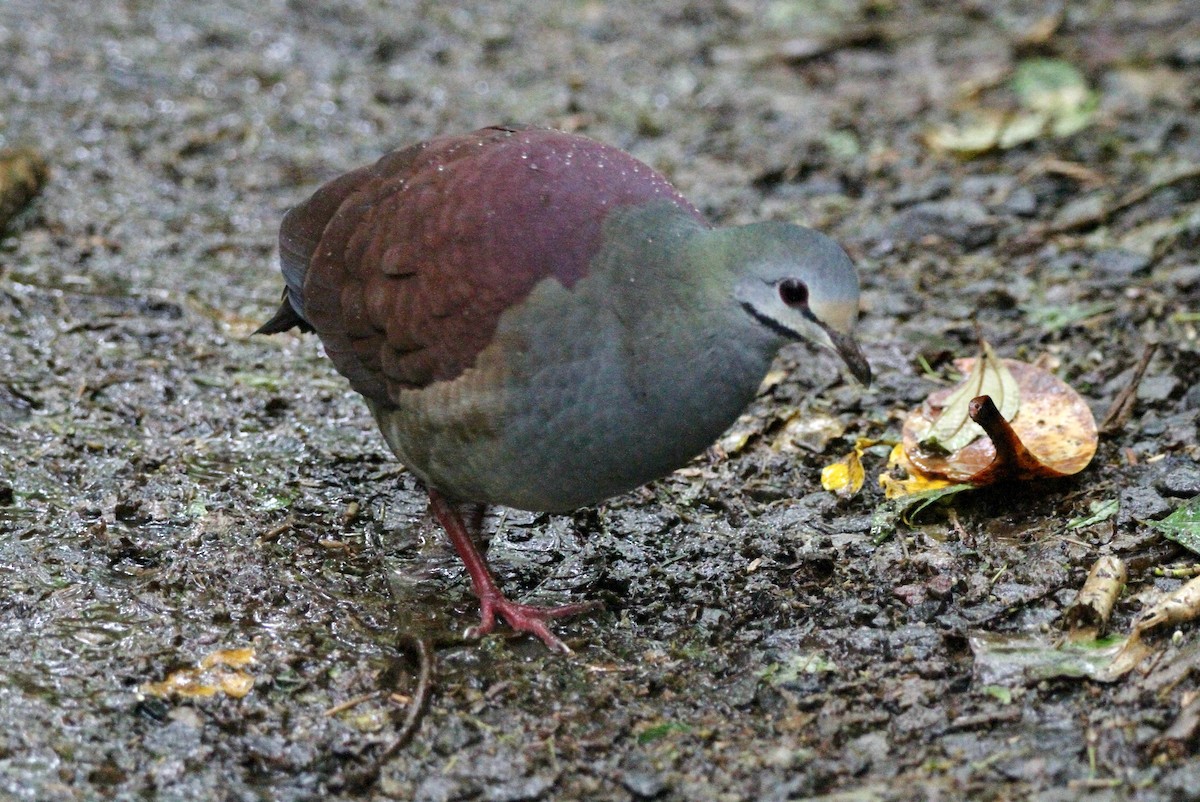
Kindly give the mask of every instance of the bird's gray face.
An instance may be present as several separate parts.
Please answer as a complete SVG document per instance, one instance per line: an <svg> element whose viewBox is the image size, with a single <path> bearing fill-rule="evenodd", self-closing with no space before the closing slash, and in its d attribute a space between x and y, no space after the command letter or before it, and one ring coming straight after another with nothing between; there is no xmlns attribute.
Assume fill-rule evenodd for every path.
<svg viewBox="0 0 1200 802"><path fill-rule="evenodd" d="M804 339L838 354L855 377L865 385L870 384L870 368L851 332L857 319L859 295L857 273L842 249L826 237L810 230L781 224L762 224L748 229L760 229L756 237L761 243L765 238L769 244L759 248L762 260L750 265L736 285L735 295L742 308L759 323L779 335L792 339Z"/></svg>

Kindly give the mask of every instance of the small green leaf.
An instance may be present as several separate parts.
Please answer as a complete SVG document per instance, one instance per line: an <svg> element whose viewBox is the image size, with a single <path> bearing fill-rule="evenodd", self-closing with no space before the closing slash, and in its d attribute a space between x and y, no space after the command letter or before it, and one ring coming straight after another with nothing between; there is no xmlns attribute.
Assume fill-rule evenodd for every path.
<svg viewBox="0 0 1200 802"><path fill-rule="evenodd" d="M801 676L838 671L837 665L822 653L817 651L801 651L790 654L783 662L770 664L760 672L759 676L771 685L776 686L797 682Z"/></svg>
<svg viewBox="0 0 1200 802"><path fill-rule="evenodd" d="M876 544L881 543L891 536L900 522L910 525L918 514L935 502L963 491L975 489L974 485L964 483L946 486L909 494L885 501L876 507L871 523L871 541Z"/></svg>
<svg viewBox="0 0 1200 802"><path fill-rule="evenodd" d="M919 444L923 448L952 455L983 435L983 430L969 418L969 402L977 396L988 395L1006 420L1012 421L1019 409L1019 391L1014 377L986 341L981 342L983 354L975 360L970 374L946 400L941 413Z"/></svg>
<svg viewBox="0 0 1200 802"><path fill-rule="evenodd" d="M996 699L1006 705L1011 704L1013 697L1012 692L1010 688L998 685L987 685L981 689L984 693Z"/></svg>
<svg viewBox="0 0 1200 802"><path fill-rule="evenodd" d="M1092 502L1089 506L1090 515L1075 518L1067 523L1066 528L1071 529L1081 528L1105 521L1117 513L1119 509L1119 499Z"/></svg>
<svg viewBox="0 0 1200 802"><path fill-rule="evenodd" d="M641 732L637 737L638 743L642 745L654 742L663 738L673 733L686 733L690 731L690 727L685 724L677 722L663 722L651 726Z"/></svg>
<svg viewBox="0 0 1200 802"><path fill-rule="evenodd" d="M1146 521L1148 525L1160 531L1167 538L1195 553L1200 555L1200 496L1195 496L1189 500L1164 519L1157 521Z"/></svg>
<svg viewBox="0 0 1200 802"><path fill-rule="evenodd" d="M1048 305L1031 304L1022 306L1021 310L1032 325L1050 332L1056 332L1111 311L1116 308L1116 304L1107 300L1084 304Z"/></svg>
<svg viewBox="0 0 1200 802"><path fill-rule="evenodd" d="M1098 96L1089 86L1083 73L1071 63L1057 59L1034 58L1023 61L1018 66L1010 84L1022 106L1045 117L1049 132L1056 137L1068 136L1090 125L1098 108Z"/></svg>

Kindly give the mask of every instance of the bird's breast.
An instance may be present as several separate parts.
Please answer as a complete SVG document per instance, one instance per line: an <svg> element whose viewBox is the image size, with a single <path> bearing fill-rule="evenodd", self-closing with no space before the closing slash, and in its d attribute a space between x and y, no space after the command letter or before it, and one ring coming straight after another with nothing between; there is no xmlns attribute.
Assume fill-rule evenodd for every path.
<svg viewBox="0 0 1200 802"><path fill-rule="evenodd" d="M561 511L583 506L629 490L676 469L707 447L733 420L750 399L766 367L735 358L715 347L721 340L693 324L685 337L673 330L671 312L658 317L663 326L637 324L646 314L623 317L620 297L601 275L584 279L568 289L554 280L541 281L522 305L503 314L493 342L481 352L474 366L455 379L404 392L394 407L376 414L386 438L399 457L425 480L452 496L532 510Z"/></svg>

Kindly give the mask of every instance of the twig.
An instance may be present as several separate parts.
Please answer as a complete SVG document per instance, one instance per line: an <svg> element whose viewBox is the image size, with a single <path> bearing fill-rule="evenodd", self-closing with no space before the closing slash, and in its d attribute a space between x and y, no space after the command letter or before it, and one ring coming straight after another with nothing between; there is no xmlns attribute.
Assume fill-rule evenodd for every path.
<svg viewBox="0 0 1200 802"><path fill-rule="evenodd" d="M1048 223L1038 226L1016 241L1016 246L1021 247L1031 247L1051 236L1090 228L1105 223L1120 212L1144 201L1160 190L1188 180L1200 178L1200 165L1190 165L1176 173L1156 182L1132 190L1114 202L1090 214L1055 223Z"/></svg>
<svg viewBox="0 0 1200 802"><path fill-rule="evenodd" d="M327 717L332 717L374 698L380 694L380 691L372 691L372 692L355 697L326 709L322 714Z"/></svg>
<svg viewBox="0 0 1200 802"><path fill-rule="evenodd" d="M1150 342L1145 345L1142 355L1129 382L1114 399L1103 419L1099 427L1099 434L1106 436L1114 435L1122 431L1127 423L1133 411L1137 390L1152 359L1158 347L1158 342Z"/></svg>
<svg viewBox="0 0 1200 802"><path fill-rule="evenodd" d="M347 768L343 776L332 784L334 789L364 793L378 782L384 765L399 751L408 744L417 730L427 706L433 688L435 665L433 647L429 639L404 632L398 636L399 649L416 658L418 666L418 680L415 692L409 698L408 711L395 739L372 760L362 753L363 763ZM352 705L384 691L378 690L372 694L352 700L348 704ZM389 699L400 695L389 690Z"/></svg>
<svg viewBox="0 0 1200 802"><path fill-rule="evenodd" d="M1193 165L1158 182L1134 189L1112 204L1093 214L1047 226L1042 233L1047 234L1063 233L1104 223L1118 213L1145 200L1158 191L1190 179L1200 178L1200 165Z"/></svg>
<svg viewBox="0 0 1200 802"><path fill-rule="evenodd" d="M407 633L402 633L399 638L399 646L416 659L418 664L418 684L412 695L405 720L393 742L382 751L376 764L381 767L411 740L418 728L432 693L435 671L435 661L433 647L428 638L420 637Z"/></svg>
<svg viewBox="0 0 1200 802"><path fill-rule="evenodd" d="M277 540L284 534L291 530L295 524L295 519L290 515L285 521L266 532L259 538L261 542L273 542Z"/></svg>

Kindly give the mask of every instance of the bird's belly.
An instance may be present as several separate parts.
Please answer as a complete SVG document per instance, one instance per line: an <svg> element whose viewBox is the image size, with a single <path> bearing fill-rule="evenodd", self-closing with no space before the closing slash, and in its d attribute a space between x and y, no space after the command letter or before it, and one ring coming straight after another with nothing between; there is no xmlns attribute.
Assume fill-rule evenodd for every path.
<svg viewBox="0 0 1200 802"><path fill-rule="evenodd" d="M638 398L605 365L586 360L549 365L530 377L490 383L470 370L454 381L408 393L397 407L371 406L386 440L401 461L427 482L452 497L539 511L564 511L587 505L632 489L684 465L720 434L737 414L737 409L713 419L711 415L697 417L687 404L653 403Z"/></svg>

